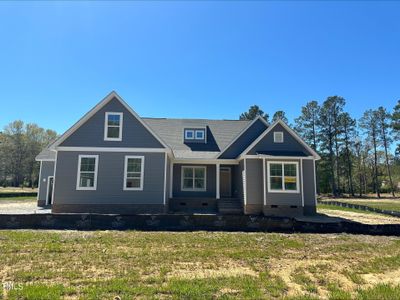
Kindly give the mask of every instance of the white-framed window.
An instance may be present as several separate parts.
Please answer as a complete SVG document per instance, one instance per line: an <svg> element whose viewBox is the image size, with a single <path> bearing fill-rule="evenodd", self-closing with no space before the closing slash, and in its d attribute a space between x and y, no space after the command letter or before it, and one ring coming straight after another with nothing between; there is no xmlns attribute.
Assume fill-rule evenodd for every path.
<svg viewBox="0 0 400 300"><path fill-rule="evenodd" d="M283 136L283 132L279 131L275 131L274 134L274 143L283 143L284 141Z"/></svg>
<svg viewBox="0 0 400 300"><path fill-rule="evenodd" d="M201 130L195 130L195 139L198 140L204 140L205 138L205 130L203 129L199 129Z"/></svg>
<svg viewBox="0 0 400 300"><path fill-rule="evenodd" d="M195 131L191 129L185 129L184 134L185 141L186 140L192 140L194 139Z"/></svg>
<svg viewBox="0 0 400 300"><path fill-rule="evenodd" d="M268 188L269 192L295 193L299 193L299 173L298 162L284 162L268 161Z"/></svg>
<svg viewBox="0 0 400 300"><path fill-rule="evenodd" d="M181 190L184 191L206 191L206 167L204 166L182 166L181 179Z"/></svg>
<svg viewBox="0 0 400 300"><path fill-rule="evenodd" d="M107 141L122 141L122 137L123 117L123 113L119 112L106 112L105 115L105 119L104 140Z"/></svg>
<svg viewBox="0 0 400 300"><path fill-rule="evenodd" d="M123 190L143 190L144 172L144 156L125 156L124 173L124 183Z"/></svg>
<svg viewBox="0 0 400 300"><path fill-rule="evenodd" d="M99 155L79 155L78 164L77 179L77 183L76 190L97 190L97 183L98 165Z"/></svg>

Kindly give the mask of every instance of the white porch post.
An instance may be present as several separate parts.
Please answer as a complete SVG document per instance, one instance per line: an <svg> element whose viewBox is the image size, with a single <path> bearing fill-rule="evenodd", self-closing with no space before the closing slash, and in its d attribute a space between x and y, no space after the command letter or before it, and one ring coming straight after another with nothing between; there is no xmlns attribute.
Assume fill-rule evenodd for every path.
<svg viewBox="0 0 400 300"><path fill-rule="evenodd" d="M173 198L173 170L174 164L171 159L170 166L170 178L169 197L172 198Z"/></svg>
<svg viewBox="0 0 400 300"><path fill-rule="evenodd" d="M220 165L218 162L216 165L216 199L220 199Z"/></svg>
<svg viewBox="0 0 400 300"><path fill-rule="evenodd" d="M266 159L264 158L262 158L263 168L263 200L265 206L266 204Z"/></svg>

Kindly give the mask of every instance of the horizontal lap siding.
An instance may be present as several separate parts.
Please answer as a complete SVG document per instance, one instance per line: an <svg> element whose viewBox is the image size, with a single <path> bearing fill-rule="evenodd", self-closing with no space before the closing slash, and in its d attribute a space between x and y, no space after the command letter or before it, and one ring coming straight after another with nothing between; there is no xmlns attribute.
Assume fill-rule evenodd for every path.
<svg viewBox="0 0 400 300"><path fill-rule="evenodd" d="M87 147L114 147L147 148L164 148L154 136L115 98L96 113L63 142L60 146ZM105 113L108 112L123 112L123 120L122 141L104 141Z"/></svg>
<svg viewBox="0 0 400 300"><path fill-rule="evenodd" d="M193 197L197 197L216 198L216 165L186 164L174 164L173 169L173 197L186 197L190 198ZM206 166L206 191L181 191L181 174L182 166Z"/></svg>
<svg viewBox="0 0 400 300"><path fill-rule="evenodd" d="M54 174L54 162L52 161L42 161L41 166L40 175L39 182L40 180L40 185L38 195L38 200L41 201L46 201L47 188L48 180L48 176L53 176Z"/></svg>
<svg viewBox="0 0 400 300"><path fill-rule="evenodd" d="M315 179L315 173L313 160L303 160L303 164L304 192L304 199L305 213L310 214L312 214L316 212L316 202Z"/></svg>
<svg viewBox="0 0 400 300"><path fill-rule="evenodd" d="M163 204L164 182L164 165L165 153L136 153L86 152L73 152L59 151L57 158L54 204L60 205L63 204ZM97 185L97 190L93 191L86 191L76 190L78 161L78 157L83 154L92 155L99 155ZM143 191L123 191L124 169L124 161L126 155L137 155L145 157L144 168L144 178Z"/></svg>

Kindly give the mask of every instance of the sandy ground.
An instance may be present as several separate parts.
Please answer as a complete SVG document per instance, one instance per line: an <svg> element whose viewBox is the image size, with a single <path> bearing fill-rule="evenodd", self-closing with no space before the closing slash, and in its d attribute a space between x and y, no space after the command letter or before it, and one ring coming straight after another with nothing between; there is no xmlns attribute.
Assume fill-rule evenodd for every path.
<svg viewBox="0 0 400 300"><path fill-rule="evenodd" d="M318 212L333 217L337 217L354 221L365 224L400 224L400 218L371 213L354 212L346 211L335 210L325 209L318 209Z"/></svg>
<svg viewBox="0 0 400 300"><path fill-rule="evenodd" d="M51 210L39 208L37 206L37 201L13 201L3 200L1 201L0 202L0 214L23 214L44 213L49 213L50 211Z"/></svg>
<svg viewBox="0 0 400 300"><path fill-rule="evenodd" d="M381 203L396 204L400 204L400 198L388 198L374 199L354 198L323 198L322 201L335 201L352 203L356 203L361 204L366 203Z"/></svg>

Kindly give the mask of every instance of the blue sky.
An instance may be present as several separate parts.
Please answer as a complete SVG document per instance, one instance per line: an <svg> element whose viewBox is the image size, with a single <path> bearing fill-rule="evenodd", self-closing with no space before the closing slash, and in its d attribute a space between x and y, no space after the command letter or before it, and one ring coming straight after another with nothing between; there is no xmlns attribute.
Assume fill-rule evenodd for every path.
<svg viewBox="0 0 400 300"><path fill-rule="evenodd" d="M278 110L285 110L290 120L299 115L301 106L310 100L322 101L329 95L340 95L346 98L348 111L357 118L367 109L382 105L391 109L400 97L400 2L345 1L277 2L180 2L37 2L0 3L0 128L16 119L37 123L41 126L63 132L112 90L116 90L141 116L235 119L252 104L258 104L271 115Z"/></svg>

